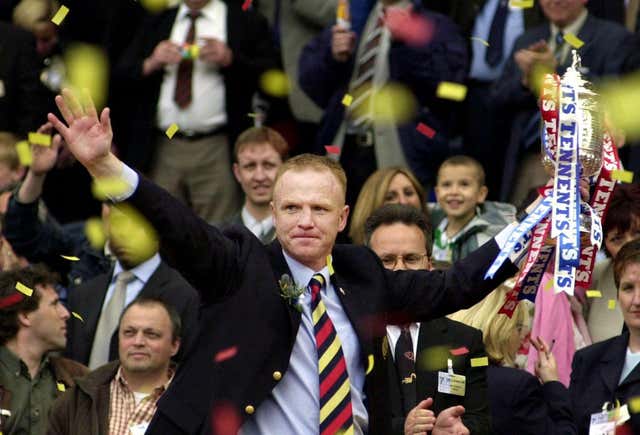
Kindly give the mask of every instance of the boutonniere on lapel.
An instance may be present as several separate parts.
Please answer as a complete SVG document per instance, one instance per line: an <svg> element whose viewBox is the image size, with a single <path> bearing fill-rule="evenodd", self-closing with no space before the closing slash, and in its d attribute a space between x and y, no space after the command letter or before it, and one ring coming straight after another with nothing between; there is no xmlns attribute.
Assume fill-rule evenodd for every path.
<svg viewBox="0 0 640 435"><path fill-rule="evenodd" d="M295 308L300 312L302 312L302 307L299 302L299 297L305 292L305 287L298 287L292 279L288 274L283 274L278 282L280 290L280 296L284 298L289 305Z"/></svg>

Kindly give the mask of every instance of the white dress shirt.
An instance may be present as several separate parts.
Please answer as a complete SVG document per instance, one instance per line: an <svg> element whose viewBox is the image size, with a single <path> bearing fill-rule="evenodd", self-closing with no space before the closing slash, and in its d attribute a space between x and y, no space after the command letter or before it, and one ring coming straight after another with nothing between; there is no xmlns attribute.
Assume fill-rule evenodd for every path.
<svg viewBox="0 0 640 435"><path fill-rule="evenodd" d="M161 130L167 129L171 124L177 123L183 133L205 133L225 124L227 120L225 100L225 89L224 80L216 65L209 65L197 59L193 61L192 92L192 100L190 105L183 109L179 108L174 101L174 97L177 77L178 65L166 65L157 107L157 127ZM221 0L212 0L200 11L201 15L195 20L195 43L202 48L204 42L203 38L215 38L227 43L227 5ZM185 41L190 26L189 9L183 2L179 7L169 40L181 46Z"/></svg>
<svg viewBox="0 0 640 435"><path fill-rule="evenodd" d="M393 359L395 360L395 348L398 340L402 331L401 327L394 325L388 325L386 328L387 332L387 336L389 343L390 347L390 351ZM414 323L410 323L409 326L412 341L414 356L418 355L417 354L418 339L420 327L420 322L416 322Z"/></svg>

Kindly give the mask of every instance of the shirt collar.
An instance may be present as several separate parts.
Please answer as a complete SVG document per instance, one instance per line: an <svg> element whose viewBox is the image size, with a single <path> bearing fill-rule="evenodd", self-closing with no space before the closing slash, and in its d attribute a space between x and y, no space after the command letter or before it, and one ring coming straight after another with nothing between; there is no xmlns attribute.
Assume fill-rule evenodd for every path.
<svg viewBox="0 0 640 435"><path fill-rule="evenodd" d="M551 28L551 35L553 40L555 40L555 37L559 31L562 30L564 34L571 33L577 36L584 24L588 16L588 12L586 7L577 18L570 24L564 28L560 29L559 27L552 23L550 24Z"/></svg>
<svg viewBox="0 0 640 435"><path fill-rule="evenodd" d="M16 355L5 346L0 346L0 364L5 365L10 373L20 374L21 373L29 374L29 371L25 363ZM43 356L38 372L48 365L50 361L49 355L48 353Z"/></svg>
<svg viewBox="0 0 640 435"><path fill-rule="evenodd" d="M201 15L209 19L214 18L216 8L218 7L220 2L216 0L212 0L200 10ZM181 20L186 19L187 15L190 10L183 1L178 8L177 16L177 20Z"/></svg>
<svg viewBox="0 0 640 435"><path fill-rule="evenodd" d="M293 276L293 279L297 286L307 288L311 279L315 273L321 273L324 279L326 284L330 282L329 270L326 264L321 270L317 272L302 264L290 256L283 250L282 251L288 266Z"/></svg>
<svg viewBox="0 0 640 435"><path fill-rule="evenodd" d="M164 384L160 386L155 388L152 394L158 396L162 394L168 388L174 377L176 368L175 364L171 363L168 370L168 380ZM134 393L130 389L128 383L123 375L122 370L122 366L120 365L116 373L115 379L118 385L125 390Z"/></svg>
<svg viewBox="0 0 640 435"><path fill-rule="evenodd" d="M144 285L159 266L161 261L158 253L147 260L140 264L130 270L134 275L136 279L140 280ZM117 259L116 261L112 278L112 282L116 282L115 281L119 273L121 273L124 269L121 264Z"/></svg>
<svg viewBox="0 0 640 435"><path fill-rule="evenodd" d="M273 220L272 216L268 216L268 217L264 219L259 221L252 215L244 205L241 211L241 217L243 222L245 226L255 233L254 229L259 228L260 230L257 235L265 234L272 229L273 225Z"/></svg>

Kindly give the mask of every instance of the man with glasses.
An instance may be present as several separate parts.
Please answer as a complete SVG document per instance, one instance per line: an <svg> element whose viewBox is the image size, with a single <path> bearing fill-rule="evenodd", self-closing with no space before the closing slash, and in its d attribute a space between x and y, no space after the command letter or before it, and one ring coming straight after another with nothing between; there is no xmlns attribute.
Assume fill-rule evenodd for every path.
<svg viewBox="0 0 640 435"><path fill-rule="evenodd" d="M424 433L436 428L447 414L440 411L461 405L465 408L462 423L472 434L484 434L489 432L489 411L486 393L487 388L485 367L471 368L470 359L485 356L481 331L443 317L426 322L408 322L403 318L392 319L397 324L387 326L387 333L381 344L389 382L393 434L405 434ZM395 204L388 204L375 211L365 224L366 243L380 258L385 268L393 270L432 270L431 255L432 234L429 219L420 211L410 206ZM445 393L439 386L439 371L448 373L448 359L452 360L451 367L456 375L465 375L465 390L461 395ZM446 349L457 349L452 354Z"/></svg>

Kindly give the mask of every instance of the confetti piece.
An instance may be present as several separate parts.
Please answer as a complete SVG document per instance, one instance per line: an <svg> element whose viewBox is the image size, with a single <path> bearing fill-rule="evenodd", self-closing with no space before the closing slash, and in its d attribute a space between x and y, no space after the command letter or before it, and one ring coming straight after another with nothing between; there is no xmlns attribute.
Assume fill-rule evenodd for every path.
<svg viewBox="0 0 640 435"><path fill-rule="evenodd" d="M251 118L258 118L256 117L261 116L255 113L248 113L247 116Z"/></svg>
<svg viewBox="0 0 640 435"><path fill-rule="evenodd" d="M325 149L328 154L336 154L336 155L340 154L340 148L337 146L327 145L326 144Z"/></svg>
<svg viewBox="0 0 640 435"><path fill-rule="evenodd" d="M26 141L21 141L16 144L16 150L21 166L29 166L33 163L33 159L29 143Z"/></svg>
<svg viewBox="0 0 640 435"><path fill-rule="evenodd" d="M101 250L104 246L106 241L106 236L103 223L100 219L95 217L87 220L85 227L85 234L92 247L97 250Z"/></svg>
<svg viewBox="0 0 640 435"><path fill-rule="evenodd" d="M220 435L235 435L238 433L243 421L235 407L229 403L223 402L217 402L221 404L215 405L211 412L211 423L212 433Z"/></svg>
<svg viewBox="0 0 640 435"><path fill-rule="evenodd" d="M629 409L632 413L640 413L640 396L636 396L629 399L628 403Z"/></svg>
<svg viewBox="0 0 640 435"><path fill-rule="evenodd" d="M534 5L534 0L510 0L509 2L509 6L513 8L518 8L523 9L532 8Z"/></svg>
<svg viewBox="0 0 640 435"><path fill-rule="evenodd" d="M445 346L434 346L424 349L418 354L419 358L416 362L417 366L426 371L436 371L448 368L447 367L447 361L450 357L449 347Z"/></svg>
<svg viewBox="0 0 640 435"><path fill-rule="evenodd" d="M124 194L129 188L128 182L121 178L105 178L101 179L94 179L92 185L92 192L95 198L102 201L112 198L118 197Z"/></svg>
<svg viewBox="0 0 640 435"><path fill-rule="evenodd" d="M141 4L149 11L153 13L156 13L161 11L167 8L168 6L168 0L141 0Z"/></svg>
<svg viewBox="0 0 640 435"><path fill-rule="evenodd" d="M459 83L449 82L444 81L439 83L437 90L437 96L440 98L447 99L455 101L463 101L466 97L467 87Z"/></svg>
<svg viewBox="0 0 640 435"><path fill-rule="evenodd" d="M269 95L280 98L287 96L290 90L290 85L288 77L282 70L276 69L271 69L262 74L260 78L260 85L263 91Z"/></svg>
<svg viewBox="0 0 640 435"><path fill-rule="evenodd" d="M107 228L109 233L109 243L121 249L128 256L127 260L134 264L139 264L151 257L158 251L159 245L157 233L150 223L135 208L128 204L124 203L119 203L111 207Z"/></svg>
<svg viewBox="0 0 640 435"><path fill-rule="evenodd" d="M247 11L251 6L252 2L252 0L245 0L243 4L242 5L242 9L243 11Z"/></svg>
<svg viewBox="0 0 640 435"><path fill-rule="evenodd" d="M371 110L370 115L376 123L398 125L412 120L415 116L418 106L416 99L412 91L407 87L398 83L388 83L381 88L374 92L371 98ZM367 109L366 104L362 104L357 107L361 110L354 110L354 115L359 116L363 115L362 111Z"/></svg>
<svg viewBox="0 0 640 435"><path fill-rule="evenodd" d="M191 59L198 59L199 57L200 51L200 47L196 44L192 44L189 48L189 54Z"/></svg>
<svg viewBox="0 0 640 435"><path fill-rule="evenodd" d="M67 15L69 11L69 9L65 6L63 5L62 4L56 13L51 20L51 22L52 22L58 26L60 25Z"/></svg>
<svg viewBox="0 0 640 435"><path fill-rule="evenodd" d="M368 366L366 371L366 375L368 375L373 370L374 366L374 356L371 354L369 354L368 357Z"/></svg>
<svg viewBox="0 0 640 435"><path fill-rule="evenodd" d="M62 258L67 260L70 261L77 261L81 260L79 258L75 256L71 256L61 255Z"/></svg>
<svg viewBox="0 0 640 435"><path fill-rule="evenodd" d="M24 299L24 296L20 293L13 293L8 296L1 298L0 299L0 309L8 307L16 304L20 302Z"/></svg>
<svg viewBox="0 0 640 435"><path fill-rule="evenodd" d="M632 183L634 175L634 173L630 171L615 169L617 170L613 170L611 175L612 179L626 183Z"/></svg>
<svg viewBox="0 0 640 435"><path fill-rule="evenodd" d="M488 357L484 356L486 357L473 358L470 360L471 366L472 367L481 367L488 366L489 364Z"/></svg>
<svg viewBox="0 0 640 435"><path fill-rule="evenodd" d="M218 352L215 356L214 358L214 362L219 363L234 357L237 353L237 349L236 345Z"/></svg>
<svg viewBox="0 0 640 435"><path fill-rule="evenodd" d="M342 104L347 107L349 107L351 104L353 100L353 98L351 95L347 94L345 94L342 100Z"/></svg>
<svg viewBox="0 0 640 435"><path fill-rule="evenodd" d="M64 59L68 80L64 86L69 87L77 91L86 89L98 109L105 105L108 85L108 74L109 68L106 53L101 48L87 44L81 44L77 43L70 46L65 54Z"/></svg>
<svg viewBox="0 0 640 435"><path fill-rule="evenodd" d="M15 286L15 289L19 291L21 293L29 297L31 297L33 293L33 290L20 282L17 282Z"/></svg>
<svg viewBox="0 0 640 435"><path fill-rule="evenodd" d="M51 136L46 134L35 132L29 132L28 135L28 142L32 144L43 146L47 146L47 147L51 146Z"/></svg>
<svg viewBox="0 0 640 435"><path fill-rule="evenodd" d="M637 115L637 104L640 99L640 73L630 74L623 78L617 78L606 81L600 86L600 91L602 102L609 119L615 128L624 131L627 143L631 141L640 139L640 126Z"/></svg>
<svg viewBox="0 0 640 435"><path fill-rule="evenodd" d="M465 355L465 354L469 353L469 351L465 346L454 349L451 349L450 352L452 355L457 356Z"/></svg>
<svg viewBox="0 0 640 435"><path fill-rule="evenodd" d="M608 302L608 309L611 310L615 310L616 304L616 300L614 299L610 299Z"/></svg>
<svg viewBox="0 0 640 435"><path fill-rule="evenodd" d="M602 296L601 292L598 290L587 290L586 294L588 298L601 298Z"/></svg>
<svg viewBox="0 0 640 435"><path fill-rule="evenodd" d="M554 283L553 279L549 279L545 284L543 289L545 290L549 290L553 287L553 283Z"/></svg>
<svg viewBox="0 0 640 435"><path fill-rule="evenodd" d="M490 44L485 40L479 37L472 36L471 39L472 40L477 41L481 43L487 47L489 47Z"/></svg>
<svg viewBox="0 0 640 435"><path fill-rule="evenodd" d="M165 132L166 136L170 139L172 139L175 134L179 129L178 125L176 123L172 123L167 129Z"/></svg>
<svg viewBox="0 0 640 435"><path fill-rule="evenodd" d="M76 318L82 322L84 322L84 321L83 317L79 314L73 311L71 312L72 316Z"/></svg>
<svg viewBox="0 0 640 435"><path fill-rule="evenodd" d="M566 32L563 37L566 42L576 49L580 49L584 44L585 43L574 34L570 32Z"/></svg>
<svg viewBox="0 0 640 435"><path fill-rule="evenodd" d="M435 130L425 124L421 122L417 125L417 131L419 132L430 139L431 139L435 136L436 132Z"/></svg>
<svg viewBox="0 0 640 435"><path fill-rule="evenodd" d="M56 383L57 389L61 392L65 392L66 390L66 388L64 384L60 382L58 382Z"/></svg>

